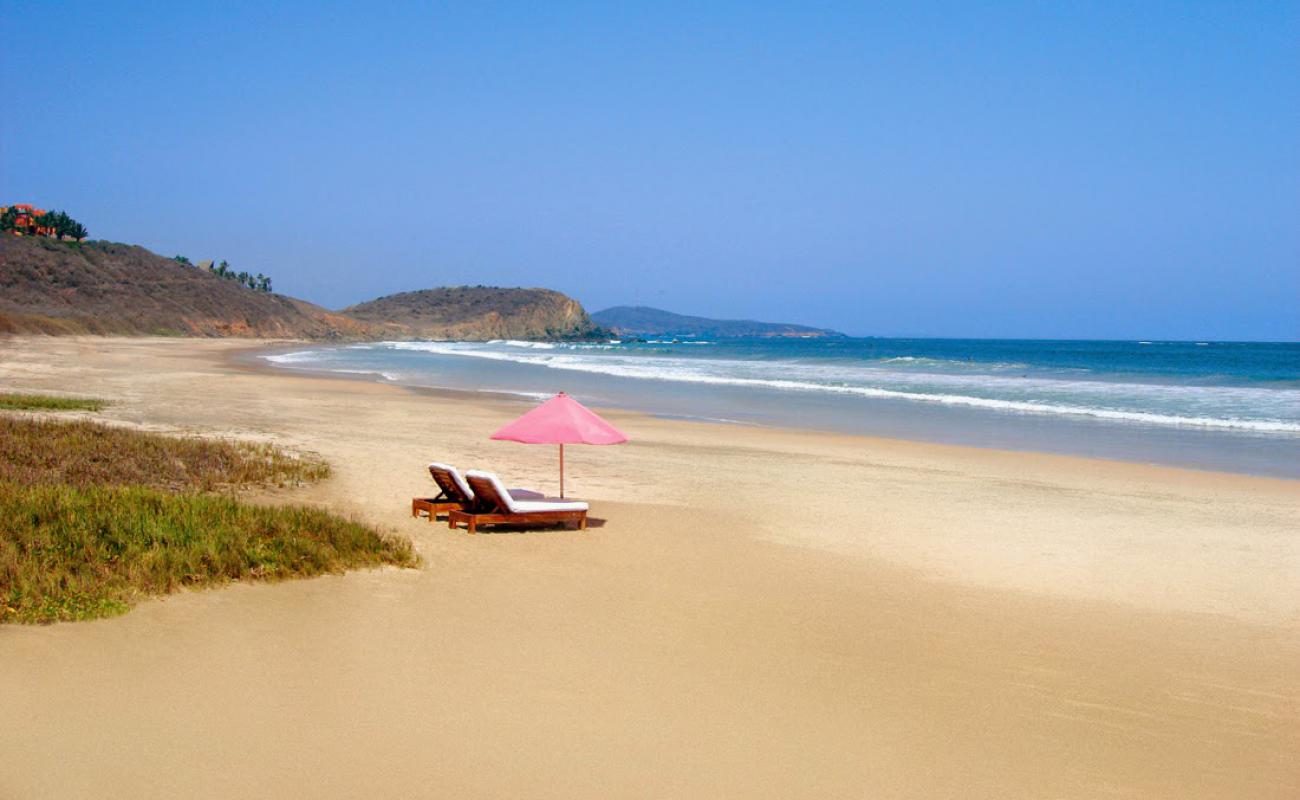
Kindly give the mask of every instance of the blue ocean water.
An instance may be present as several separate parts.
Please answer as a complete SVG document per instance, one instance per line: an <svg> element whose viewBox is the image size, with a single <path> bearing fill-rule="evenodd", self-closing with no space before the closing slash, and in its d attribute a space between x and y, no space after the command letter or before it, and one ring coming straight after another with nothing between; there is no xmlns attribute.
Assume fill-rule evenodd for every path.
<svg viewBox="0 0 1300 800"><path fill-rule="evenodd" d="M1077 454L1300 478L1300 343L1081 341L842 338L838 339L763 339L580 343L518 342L396 342L307 348L266 357L280 366L375 376L407 385L543 396L563 389L590 404L631 408L663 415L754 424L803 427L962 444Z"/></svg>

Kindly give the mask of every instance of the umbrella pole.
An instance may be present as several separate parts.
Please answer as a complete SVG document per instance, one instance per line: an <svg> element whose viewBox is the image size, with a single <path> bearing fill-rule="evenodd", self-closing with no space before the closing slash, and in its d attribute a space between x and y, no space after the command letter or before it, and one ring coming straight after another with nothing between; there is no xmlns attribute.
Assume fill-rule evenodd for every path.
<svg viewBox="0 0 1300 800"><path fill-rule="evenodd" d="M564 447L563 443L559 443L559 457L560 479L560 498L564 499Z"/></svg>

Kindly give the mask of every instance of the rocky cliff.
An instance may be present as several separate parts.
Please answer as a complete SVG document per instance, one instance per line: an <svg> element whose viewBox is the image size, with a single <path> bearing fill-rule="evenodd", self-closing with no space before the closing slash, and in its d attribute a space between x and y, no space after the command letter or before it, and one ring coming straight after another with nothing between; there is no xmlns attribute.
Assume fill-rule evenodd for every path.
<svg viewBox="0 0 1300 800"><path fill-rule="evenodd" d="M460 340L516 339L561 339L592 338L603 334L576 300L558 292L545 289L479 287L449 287L400 293L383 297L344 309L341 313L359 321L375 324L386 323L404 327L414 338Z"/></svg>

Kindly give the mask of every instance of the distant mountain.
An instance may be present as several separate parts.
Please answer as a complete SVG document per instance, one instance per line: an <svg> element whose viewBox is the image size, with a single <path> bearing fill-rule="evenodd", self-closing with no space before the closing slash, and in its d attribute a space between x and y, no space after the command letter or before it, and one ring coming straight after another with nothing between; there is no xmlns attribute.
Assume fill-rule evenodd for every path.
<svg viewBox="0 0 1300 800"><path fill-rule="evenodd" d="M579 303L566 295L546 289L478 287L447 287L394 294L349 307L340 313L364 322L394 324L408 329L410 334L418 338L467 340L504 339L573 339L598 337L608 332L599 329Z"/></svg>
<svg viewBox="0 0 1300 800"><path fill-rule="evenodd" d="M622 336L687 337L698 338L765 337L808 338L840 337L844 334L831 330L792 324L763 322L747 320L722 320L683 315L644 306L618 306L591 314L592 321Z"/></svg>
<svg viewBox="0 0 1300 800"><path fill-rule="evenodd" d="M221 336L308 338L315 339L380 337L377 326L335 314L312 304L286 296L254 290L209 272L155 254L141 247L100 241L69 243L43 237L0 235L0 333Z"/></svg>

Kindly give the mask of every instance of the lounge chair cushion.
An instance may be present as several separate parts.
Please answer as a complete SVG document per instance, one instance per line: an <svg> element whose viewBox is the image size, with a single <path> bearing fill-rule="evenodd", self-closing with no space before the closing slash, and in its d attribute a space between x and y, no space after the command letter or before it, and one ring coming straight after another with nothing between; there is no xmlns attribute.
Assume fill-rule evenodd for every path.
<svg viewBox="0 0 1300 800"><path fill-rule="evenodd" d="M514 508L514 513L528 513L558 511L586 511L590 509L586 502L553 501L541 501L515 500L512 504Z"/></svg>
<svg viewBox="0 0 1300 800"><path fill-rule="evenodd" d="M481 471L474 470L467 473L477 478L490 482L506 506L505 510L510 513L517 513L521 514L551 511L583 511L588 510L587 503L572 502L529 500L520 500L513 497L505 488L495 474Z"/></svg>
<svg viewBox="0 0 1300 800"><path fill-rule="evenodd" d="M541 500L546 497L543 493L521 488L509 488L508 492L512 499L525 501L534 500Z"/></svg>
<svg viewBox="0 0 1300 800"><path fill-rule="evenodd" d="M454 467L444 463L438 462L432 462L427 466L431 470L438 470L449 474L456 485L465 496L472 500L474 496L474 494L460 472Z"/></svg>
<svg viewBox="0 0 1300 800"><path fill-rule="evenodd" d="M449 474L456 485L467 499L473 501L474 493L460 472L453 466L440 462L431 462L428 466L430 470L438 470ZM522 488L509 488L508 493L512 498L522 500L541 500L546 496L542 493Z"/></svg>

